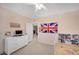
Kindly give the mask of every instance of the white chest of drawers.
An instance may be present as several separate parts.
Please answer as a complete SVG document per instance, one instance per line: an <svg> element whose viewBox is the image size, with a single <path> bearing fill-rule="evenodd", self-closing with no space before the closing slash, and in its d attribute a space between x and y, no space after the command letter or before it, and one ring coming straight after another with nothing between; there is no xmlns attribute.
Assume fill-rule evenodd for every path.
<svg viewBox="0 0 79 59"><path fill-rule="evenodd" d="M19 49L28 44L28 35L23 35L25 36L19 36L13 37L9 37L5 39L5 52L6 54L10 54L15 51Z"/></svg>

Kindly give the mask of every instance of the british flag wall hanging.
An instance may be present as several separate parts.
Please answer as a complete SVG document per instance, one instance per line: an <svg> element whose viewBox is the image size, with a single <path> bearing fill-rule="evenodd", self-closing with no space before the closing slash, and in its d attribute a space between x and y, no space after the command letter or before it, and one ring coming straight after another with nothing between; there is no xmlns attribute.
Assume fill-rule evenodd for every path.
<svg viewBox="0 0 79 59"><path fill-rule="evenodd" d="M58 23L43 23L45 24L40 24L40 29L39 27L40 32L45 33L57 33L58 31Z"/></svg>

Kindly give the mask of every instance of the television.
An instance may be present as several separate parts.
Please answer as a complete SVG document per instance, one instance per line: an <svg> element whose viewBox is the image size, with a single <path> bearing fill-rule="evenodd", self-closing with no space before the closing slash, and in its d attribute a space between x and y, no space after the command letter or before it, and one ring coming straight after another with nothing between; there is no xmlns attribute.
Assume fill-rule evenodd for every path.
<svg viewBox="0 0 79 59"><path fill-rule="evenodd" d="M22 30L16 30L15 33L17 35L22 35Z"/></svg>

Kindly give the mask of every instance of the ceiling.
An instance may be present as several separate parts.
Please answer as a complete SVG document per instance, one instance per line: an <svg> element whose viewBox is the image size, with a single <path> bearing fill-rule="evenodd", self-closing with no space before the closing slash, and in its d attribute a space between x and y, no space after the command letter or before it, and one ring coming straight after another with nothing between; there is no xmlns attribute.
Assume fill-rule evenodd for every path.
<svg viewBox="0 0 79 59"><path fill-rule="evenodd" d="M35 5L32 3L0 3L0 7L2 7L8 9L17 13L21 15L34 18L45 17L50 16L54 16L62 14L68 12L76 10L79 10L79 4L77 3L46 3L42 4L46 7L45 11L44 9L38 10L39 11L35 12Z"/></svg>

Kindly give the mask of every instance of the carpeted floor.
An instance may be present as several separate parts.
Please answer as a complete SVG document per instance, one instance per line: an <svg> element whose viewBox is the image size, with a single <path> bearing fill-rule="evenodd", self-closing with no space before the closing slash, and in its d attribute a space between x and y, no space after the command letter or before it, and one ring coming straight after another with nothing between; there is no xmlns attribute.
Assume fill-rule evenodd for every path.
<svg viewBox="0 0 79 59"><path fill-rule="evenodd" d="M55 55L79 55L79 45L69 44L61 43L59 43L55 45L55 49L54 52L55 50Z"/></svg>

